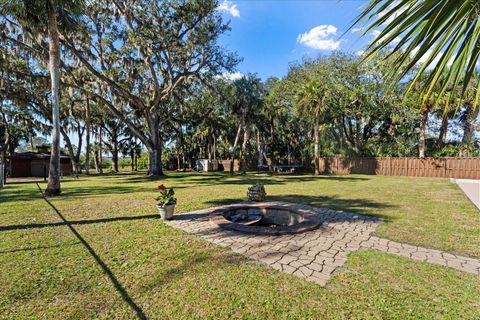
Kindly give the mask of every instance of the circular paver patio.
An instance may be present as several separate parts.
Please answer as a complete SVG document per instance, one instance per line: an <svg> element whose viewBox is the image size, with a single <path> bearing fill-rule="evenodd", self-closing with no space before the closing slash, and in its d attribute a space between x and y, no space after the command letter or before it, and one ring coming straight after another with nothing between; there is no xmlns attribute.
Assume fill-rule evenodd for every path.
<svg viewBox="0 0 480 320"><path fill-rule="evenodd" d="M480 260L431 249L400 243L377 237L372 235L381 219L373 217L329 209L283 202L272 202L256 204L249 202L241 202L250 206L265 206L266 204L291 210L308 210L317 214L322 223L318 229L299 234L277 235L259 235L242 233L237 231L224 230L210 221L208 216L213 212L220 210L226 210L239 204L212 208L175 215L173 220L166 222L171 226L201 237L215 244L230 248L235 252L264 263L275 269L313 281L324 286L334 272L343 266L349 253L362 249L369 248L412 259L446 266L463 271L480 275Z"/></svg>

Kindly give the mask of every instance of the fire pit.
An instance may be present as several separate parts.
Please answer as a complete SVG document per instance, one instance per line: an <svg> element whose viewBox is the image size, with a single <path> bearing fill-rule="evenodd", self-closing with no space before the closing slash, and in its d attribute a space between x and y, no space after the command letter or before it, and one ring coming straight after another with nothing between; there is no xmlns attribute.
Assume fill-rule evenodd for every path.
<svg viewBox="0 0 480 320"><path fill-rule="evenodd" d="M216 224L223 229L250 233L271 235L290 234L300 233L318 228L322 222L314 213L312 210L304 209L294 209L286 207L274 205L242 205L231 206L214 211L209 217L210 221Z"/></svg>

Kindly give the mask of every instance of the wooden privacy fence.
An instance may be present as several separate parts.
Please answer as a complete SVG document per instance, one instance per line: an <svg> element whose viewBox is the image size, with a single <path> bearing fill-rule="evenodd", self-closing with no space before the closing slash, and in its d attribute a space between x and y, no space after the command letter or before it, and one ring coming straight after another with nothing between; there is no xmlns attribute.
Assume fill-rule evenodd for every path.
<svg viewBox="0 0 480 320"><path fill-rule="evenodd" d="M391 176L408 176L431 177L453 178L480 179L480 157L464 158L453 158L449 157L441 158L413 158L409 157L397 158L384 158L366 157L360 158L349 157L345 158L320 158L320 170L326 173L345 174L367 174Z"/></svg>

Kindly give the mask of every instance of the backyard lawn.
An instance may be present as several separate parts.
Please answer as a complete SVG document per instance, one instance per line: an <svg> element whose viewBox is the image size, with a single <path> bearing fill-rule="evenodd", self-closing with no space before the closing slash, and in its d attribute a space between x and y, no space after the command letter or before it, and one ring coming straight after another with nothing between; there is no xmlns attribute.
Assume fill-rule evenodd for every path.
<svg viewBox="0 0 480 320"><path fill-rule="evenodd" d="M0 319L126 319L130 318L169 319L187 318L308 319L330 318L347 319L480 319L480 277L445 267L416 261L371 250L358 251L350 255L342 272L335 274L325 287L272 269L220 247L165 225L159 218L155 206L156 186L161 183L176 189L178 201L176 212L184 212L244 200L247 187L257 181L265 183L268 199L302 203L381 217L386 221L376 229L376 235L397 241L480 258L480 214L457 187L446 179L355 175L341 176L282 175L274 176L252 174L232 177L223 174L169 173L167 178L156 181L143 176L124 174L63 179L63 195L44 201L35 180L10 180L0 194ZM46 184L39 180L39 187L44 189Z"/></svg>

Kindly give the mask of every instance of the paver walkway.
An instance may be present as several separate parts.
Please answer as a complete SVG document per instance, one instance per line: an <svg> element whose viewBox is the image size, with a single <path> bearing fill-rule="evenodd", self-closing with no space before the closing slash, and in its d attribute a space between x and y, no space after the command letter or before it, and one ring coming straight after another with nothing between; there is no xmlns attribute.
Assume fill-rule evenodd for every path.
<svg viewBox="0 0 480 320"><path fill-rule="evenodd" d="M248 234L224 230L209 221L208 215L215 210L226 206L206 209L177 215L167 223L172 226L203 238L218 245L231 248L235 252L264 263L275 269L313 281L324 286L333 273L342 268L347 259L348 254L359 249L370 248L397 255L450 267L463 271L480 275L480 260L451 254L437 250L423 248L379 238L371 235L381 220L377 218L323 208L312 207L304 205L278 202L268 204L287 206L293 209L309 209L318 214L323 223L319 229L299 234L275 236Z"/></svg>

